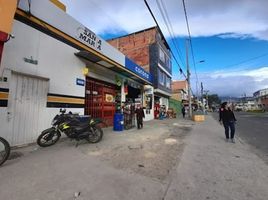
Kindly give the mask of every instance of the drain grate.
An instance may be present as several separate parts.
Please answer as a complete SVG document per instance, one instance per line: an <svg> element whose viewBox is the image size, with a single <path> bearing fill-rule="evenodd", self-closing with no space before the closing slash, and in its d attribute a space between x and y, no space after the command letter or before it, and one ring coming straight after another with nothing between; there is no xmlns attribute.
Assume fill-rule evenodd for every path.
<svg viewBox="0 0 268 200"><path fill-rule="evenodd" d="M19 152L11 152L9 157L8 160L13 160L23 156L23 153Z"/></svg>

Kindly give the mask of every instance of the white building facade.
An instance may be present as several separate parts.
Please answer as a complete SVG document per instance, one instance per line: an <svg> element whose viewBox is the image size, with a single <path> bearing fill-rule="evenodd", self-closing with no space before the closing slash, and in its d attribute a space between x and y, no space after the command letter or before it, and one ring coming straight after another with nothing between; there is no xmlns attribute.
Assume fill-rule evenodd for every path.
<svg viewBox="0 0 268 200"><path fill-rule="evenodd" d="M75 20L48 0L36 0L30 2L30 7L28 0L20 0L17 8L12 31L15 38L8 41L4 45L0 68L0 118L1 126L0 135L8 140L12 146L25 144L35 142L37 137L42 130L49 127L52 119L58 113L60 108L66 108L74 113L97 115L101 114L111 125L116 102L122 104L126 96L124 88L127 84L139 91L139 95L144 102L145 100L145 87L148 94L148 88L153 89L151 81L151 75L138 66L134 62L129 62L127 57L110 45L87 28ZM153 108L151 114L146 116L146 120L153 119ZM101 94L101 102L96 102Z"/></svg>

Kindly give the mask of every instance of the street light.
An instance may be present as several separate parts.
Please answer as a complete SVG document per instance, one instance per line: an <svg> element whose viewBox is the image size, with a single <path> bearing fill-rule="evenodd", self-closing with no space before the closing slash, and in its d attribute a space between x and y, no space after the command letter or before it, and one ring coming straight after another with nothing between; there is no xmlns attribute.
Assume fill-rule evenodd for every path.
<svg viewBox="0 0 268 200"><path fill-rule="evenodd" d="M199 108L199 90L198 83L198 79L196 79L196 90L197 100L198 102L197 103ZM202 101L203 92L203 86L201 81L201 98ZM197 62L195 62L195 64L204 63L205 61L206 60L201 60ZM203 100L202 102L201 100L201 102L203 107Z"/></svg>

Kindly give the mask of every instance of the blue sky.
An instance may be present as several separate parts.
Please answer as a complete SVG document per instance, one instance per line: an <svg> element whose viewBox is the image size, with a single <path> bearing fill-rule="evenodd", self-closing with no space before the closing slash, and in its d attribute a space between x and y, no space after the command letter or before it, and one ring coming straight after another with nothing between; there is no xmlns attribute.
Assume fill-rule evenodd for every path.
<svg viewBox="0 0 268 200"><path fill-rule="evenodd" d="M192 89L194 93L200 94L200 83L203 82L204 89L209 90L210 94L215 93L221 96L233 96L240 97L245 94L250 97L258 89L268 88L268 0L185 0L187 12L192 38L192 43L194 56L189 56L191 72ZM90 29L105 39L112 37L120 36L154 26L156 26L143 0L75 0L61 0L67 7L67 13L75 18ZM170 45L182 69L186 74L185 57L185 39L188 35L182 4L182 0L147 0L159 24L161 29ZM181 80L185 78L180 74L176 62L173 62L173 80ZM171 38L176 42L177 50L174 47ZM202 63L197 62L201 60L206 60ZM176 54L178 49L180 55ZM195 61L195 68L193 63Z"/></svg>

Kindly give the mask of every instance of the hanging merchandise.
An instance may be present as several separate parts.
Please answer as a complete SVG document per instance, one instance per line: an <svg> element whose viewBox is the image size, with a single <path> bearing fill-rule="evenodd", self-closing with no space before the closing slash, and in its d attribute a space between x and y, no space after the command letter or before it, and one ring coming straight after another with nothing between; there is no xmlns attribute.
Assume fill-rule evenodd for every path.
<svg viewBox="0 0 268 200"><path fill-rule="evenodd" d="M124 118L124 129L126 129L127 130L132 128L135 127L135 103L134 103L130 101L126 102L128 103L125 103L123 110Z"/></svg>
<svg viewBox="0 0 268 200"><path fill-rule="evenodd" d="M128 85L125 84L124 88L124 92L127 96L128 92Z"/></svg>
<svg viewBox="0 0 268 200"><path fill-rule="evenodd" d="M117 86L121 86L122 84L122 78L118 77L120 76L115 75L115 82Z"/></svg>
<svg viewBox="0 0 268 200"><path fill-rule="evenodd" d="M160 105L159 102L156 102L154 106L154 118L157 119L159 118L160 109Z"/></svg>

